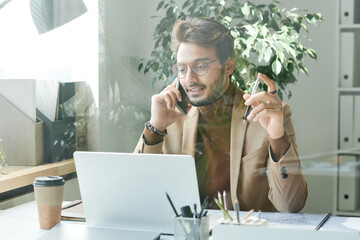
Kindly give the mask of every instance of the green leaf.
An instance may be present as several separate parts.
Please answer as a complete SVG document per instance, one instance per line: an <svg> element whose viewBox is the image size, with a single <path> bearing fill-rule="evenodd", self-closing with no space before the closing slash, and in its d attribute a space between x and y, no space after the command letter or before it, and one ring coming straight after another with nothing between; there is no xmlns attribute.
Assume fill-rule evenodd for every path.
<svg viewBox="0 0 360 240"><path fill-rule="evenodd" d="M156 11L157 11L164 5L164 1L161 1L158 5Z"/></svg>
<svg viewBox="0 0 360 240"><path fill-rule="evenodd" d="M285 56L284 52L278 52L278 57L280 62L283 63L285 60Z"/></svg>
<svg viewBox="0 0 360 240"><path fill-rule="evenodd" d="M171 7L167 9L166 13L166 17L169 18L174 18L175 17L174 14L174 9L175 8Z"/></svg>
<svg viewBox="0 0 360 240"><path fill-rule="evenodd" d="M185 8L189 5L190 1L190 0L186 0L188 1L185 1L182 7L183 10Z"/></svg>
<svg viewBox="0 0 360 240"><path fill-rule="evenodd" d="M264 60L266 63L269 62L271 57L273 53L271 47L270 47L266 48L266 49L264 53Z"/></svg>
<svg viewBox="0 0 360 240"><path fill-rule="evenodd" d="M272 64L272 72L276 75L277 75L281 72L282 68L282 66L280 62L276 59Z"/></svg>
<svg viewBox="0 0 360 240"><path fill-rule="evenodd" d="M267 29L266 25L260 27L261 35L265 38L269 32L268 27Z"/></svg>
<svg viewBox="0 0 360 240"><path fill-rule="evenodd" d="M140 72L143 66L143 63L140 63L138 66L138 72Z"/></svg>
<svg viewBox="0 0 360 240"><path fill-rule="evenodd" d="M246 48L243 52L242 55L243 56L245 56L249 58L250 57L250 53L251 47Z"/></svg>
<svg viewBox="0 0 360 240"><path fill-rule="evenodd" d="M262 42L256 42L254 46L254 49L260 53L263 51L261 51L263 47L263 46Z"/></svg>
<svg viewBox="0 0 360 240"><path fill-rule="evenodd" d="M288 27L284 26L283 27L282 25L281 30L283 33L288 33L289 29Z"/></svg>
<svg viewBox="0 0 360 240"><path fill-rule="evenodd" d="M303 23L301 23L301 25L306 32L309 33L307 26Z"/></svg>
<svg viewBox="0 0 360 240"><path fill-rule="evenodd" d="M250 9L248 3L245 3L241 9L242 12L247 18L250 13Z"/></svg>
<svg viewBox="0 0 360 240"><path fill-rule="evenodd" d="M254 26L248 25L246 25L245 28L247 32L248 35L253 36L255 32L255 31L253 27Z"/></svg>
<svg viewBox="0 0 360 240"><path fill-rule="evenodd" d="M323 18L322 19L322 14L321 13L318 13L314 14L314 15L317 20L322 20Z"/></svg>
<svg viewBox="0 0 360 240"><path fill-rule="evenodd" d="M308 71L304 64L300 63L299 66L300 69L304 74L308 75Z"/></svg>
<svg viewBox="0 0 360 240"><path fill-rule="evenodd" d="M289 13L288 16L292 18L298 18L299 16L299 14L295 13Z"/></svg>
<svg viewBox="0 0 360 240"><path fill-rule="evenodd" d="M307 51L307 52L311 58L315 59L316 60L317 59L317 55L315 51L312 49L308 48Z"/></svg>

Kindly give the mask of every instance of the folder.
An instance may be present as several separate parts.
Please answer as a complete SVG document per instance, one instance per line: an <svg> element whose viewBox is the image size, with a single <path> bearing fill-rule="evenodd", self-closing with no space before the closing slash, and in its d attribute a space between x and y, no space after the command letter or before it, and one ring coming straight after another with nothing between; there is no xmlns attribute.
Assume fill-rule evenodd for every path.
<svg viewBox="0 0 360 240"><path fill-rule="evenodd" d="M72 156L65 155L73 144L68 144L69 134L68 135L69 128L66 123L62 120L58 120L52 121L45 116L42 112L37 109L37 114L38 118L42 120L43 124L44 153L43 162L46 163L52 163L61 161L67 158L72 158Z"/></svg>
<svg viewBox="0 0 360 240"><path fill-rule="evenodd" d="M354 144L354 148L360 150L360 95L355 95L354 98L355 98L354 101L354 138L353 142Z"/></svg>
<svg viewBox="0 0 360 240"><path fill-rule="evenodd" d="M344 155L338 155L339 166L338 173L338 211L353 211L357 210L360 206L360 195L359 197L360 191L360 166L359 155L350 155L352 154Z"/></svg>
<svg viewBox="0 0 360 240"><path fill-rule="evenodd" d="M19 110L23 113L34 122L36 122L36 83L35 79L0 79L0 95L2 96Z"/></svg>
<svg viewBox="0 0 360 240"><path fill-rule="evenodd" d="M359 23L360 21L360 15L359 6L360 8L359 0L341 0L340 3L340 24L350 24Z"/></svg>
<svg viewBox="0 0 360 240"><path fill-rule="evenodd" d="M355 49L355 36L353 32L342 32L340 36L340 69L340 87L345 87L350 88L354 86L354 69L355 53L354 55Z"/></svg>
<svg viewBox="0 0 360 240"><path fill-rule="evenodd" d="M36 80L36 108L46 116L49 120L54 121L56 120L57 112L58 99L59 89L59 81L57 80Z"/></svg>
<svg viewBox="0 0 360 240"><path fill-rule="evenodd" d="M6 156L6 161L9 166L32 166L39 165L43 160L43 122L39 120L34 123L33 120L5 98L0 95L0 111L3 113L0 118L0 137L3 141L1 143Z"/></svg>
<svg viewBox="0 0 360 240"><path fill-rule="evenodd" d="M354 114L354 96L352 95L340 95L340 114L339 119L340 123L339 136L339 141L340 149L348 149L353 148L353 124L354 118L353 120Z"/></svg>

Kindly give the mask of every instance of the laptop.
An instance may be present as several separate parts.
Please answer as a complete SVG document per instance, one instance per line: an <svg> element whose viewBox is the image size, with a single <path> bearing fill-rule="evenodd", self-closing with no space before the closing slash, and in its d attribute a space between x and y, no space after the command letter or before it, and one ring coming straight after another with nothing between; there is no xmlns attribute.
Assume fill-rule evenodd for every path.
<svg viewBox="0 0 360 240"><path fill-rule="evenodd" d="M173 234L173 218L175 214L166 196L165 191L169 194L175 207L179 213L182 206L188 205L192 207L195 202L200 207L200 203L194 157L186 155L146 154L95 152L84 152L78 151L73 154L85 213L87 227L95 227L90 231L97 231L102 228L114 228L132 232L153 233L156 237L160 233ZM57 227L53 231L59 232L70 227Z"/></svg>

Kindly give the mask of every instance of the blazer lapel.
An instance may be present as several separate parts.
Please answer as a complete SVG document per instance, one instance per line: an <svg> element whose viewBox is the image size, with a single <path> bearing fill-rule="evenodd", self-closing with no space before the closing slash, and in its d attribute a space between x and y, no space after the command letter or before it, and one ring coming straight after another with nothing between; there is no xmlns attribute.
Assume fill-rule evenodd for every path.
<svg viewBox="0 0 360 240"><path fill-rule="evenodd" d="M192 107L188 113L184 122L183 127L184 131L183 132L182 153L183 154L188 155L192 155L195 159L195 149L197 133L198 119L199 112L197 107Z"/></svg>
<svg viewBox="0 0 360 240"><path fill-rule="evenodd" d="M236 89L234 95L234 103L232 112L231 129L230 152L230 186L231 198L234 206L235 203L238 202L237 191L239 179L241 162L244 140L248 122L242 119L245 113L246 105L244 105L243 93L240 89Z"/></svg>

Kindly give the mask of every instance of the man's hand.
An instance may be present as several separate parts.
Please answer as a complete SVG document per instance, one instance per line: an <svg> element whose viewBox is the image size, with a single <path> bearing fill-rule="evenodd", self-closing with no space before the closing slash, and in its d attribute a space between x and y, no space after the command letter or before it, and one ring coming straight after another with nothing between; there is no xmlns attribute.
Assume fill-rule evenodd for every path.
<svg viewBox="0 0 360 240"><path fill-rule="evenodd" d="M246 100L245 105L250 105L253 109L246 119L254 121L259 121L261 125L265 128L271 138L274 139L282 137L284 134L282 102L276 94L276 90L274 82L264 75L258 72L258 76L268 87L268 92L262 92L252 95L248 94L244 94L244 99ZM270 92L274 92L275 90L275 94Z"/></svg>
<svg viewBox="0 0 360 240"><path fill-rule="evenodd" d="M168 86L160 93L152 96L151 103L151 113L150 124L160 131L164 131L168 126L175 122L178 118L182 116L181 112L176 108L176 104L177 100L182 102L180 91L176 87L176 83L178 80L176 79L172 84Z"/></svg>

